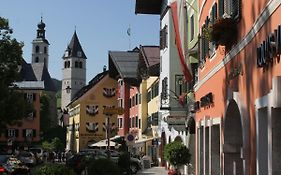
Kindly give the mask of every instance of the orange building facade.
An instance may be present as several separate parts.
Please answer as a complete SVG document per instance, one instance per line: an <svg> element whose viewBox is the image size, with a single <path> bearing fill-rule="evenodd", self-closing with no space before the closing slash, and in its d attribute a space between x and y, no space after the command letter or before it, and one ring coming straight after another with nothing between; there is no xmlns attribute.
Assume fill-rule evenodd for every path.
<svg viewBox="0 0 281 175"><path fill-rule="evenodd" d="M199 0L200 55L199 82L194 86L197 110L196 115L196 174L281 174L280 166L281 148L281 117L281 65L280 61L281 47L281 0L252 0L244 1L222 0Z"/></svg>

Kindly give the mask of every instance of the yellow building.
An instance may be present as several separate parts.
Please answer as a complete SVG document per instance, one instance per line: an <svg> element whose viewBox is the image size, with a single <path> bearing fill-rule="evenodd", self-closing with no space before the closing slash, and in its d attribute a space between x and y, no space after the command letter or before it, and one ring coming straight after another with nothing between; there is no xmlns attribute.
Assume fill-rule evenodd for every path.
<svg viewBox="0 0 281 175"><path fill-rule="evenodd" d="M117 115L108 116L103 114L103 109L106 107L117 107L117 97L116 93L117 87L117 81L109 77L108 71L103 70L105 71L97 75L90 81L88 85L82 88L76 95L69 105L68 103L69 124L67 128L67 144L66 149L71 150L77 152L88 147L88 145L95 143L106 138L106 125L107 117L111 118L110 119L109 129L110 131L110 137L115 136L117 132Z"/></svg>
<svg viewBox="0 0 281 175"><path fill-rule="evenodd" d="M138 151L143 153L151 158L152 163L157 163L158 147L157 141L158 135L157 136L158 124L159 98L159 75L160 55L159 57L160 52L158 46L140 46L140 55L138 71L142 81L139 88L141 96L141 102L139 108L139 116L141 116L141 132L139 132L138 138L135 142L135 147Z"/></svg>

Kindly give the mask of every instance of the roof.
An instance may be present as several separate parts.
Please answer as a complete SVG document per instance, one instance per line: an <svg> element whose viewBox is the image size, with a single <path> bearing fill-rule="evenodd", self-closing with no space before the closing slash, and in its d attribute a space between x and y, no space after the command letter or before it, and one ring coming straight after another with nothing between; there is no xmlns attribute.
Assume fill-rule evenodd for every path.
<svg viewBox="0 0 281 175"><path fill-rule="evenodd" d="M44 89L47 91L56 91L56 88L49 73L47 68L44 63L34 63L32 64L26 63L23 59L22 63L22 67L20 71L22 81L44 81Z"/></svg>
<svg viewBox="0 0 281 175"><path fill-rule="evenodd" d="M147 67L152 67L153 65L160 64L160 51L159 46L141 46L140 48L141 54L142 54Z"/></svg>
<svg viewBox="0 0 281 175"><path fill-rule="evenodd" d="M160 15L161 11L161 7L162 3L163 0L136 0L135 11L136 14L151 14Z"/></svg>
<svg viewBox="0 0 281 175"><path fill-rule="evenodd" d="M66 51L68 51L68 55L64 55L63 58L72 57L78 57L78 51L81 51L82 55L79 57L86 59L88 58L86 56L79 41L78 37L76 33L76 31L75 31L69 44L67 47Z"/></svg>
<svg viewBox="0 0 281 175"><path fill-rule="evenodd" d="M15 82L14 84L20 89L34 89L32 90L44 89L44 82L42 81L22 81L20 82Z"/></svg>
<svg viewBox="0 0 281 175"><path fill-rule="evenodd" d="M109 60L112 61L113 65L117 70L122 79L128 79L133 78L133 79L137 78L137 72L139 56L139 52L125 51L109 51Z"/></svg>
<svg viewBox="0 0 281 175"><path fill-rule="evenodd" d="M99 82L107 75L108 75L109 72L108 71L104 71L104 72L97 74L93 79L89 81L89 84L80 89L74 96L70 103L66 106L72 105L71 104L81 97L93 87Z"/></svg>

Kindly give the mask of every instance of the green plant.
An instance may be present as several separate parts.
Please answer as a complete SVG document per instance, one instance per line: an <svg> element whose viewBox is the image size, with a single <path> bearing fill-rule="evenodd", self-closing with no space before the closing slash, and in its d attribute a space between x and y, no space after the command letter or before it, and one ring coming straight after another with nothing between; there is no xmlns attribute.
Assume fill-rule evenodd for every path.
<svg viewBox="0 0 281 175"><path fill-rule="evenodd" d="M218 19L213 25L209 27L210 29L210 40L215 42L216 45L224 45L228 49L236 42L238 33L237 24L235 20L231 18L225 18L223 19Z"/></svg>
<svg viewBox="0 0 281 175"><path fill-rule="evenodd" d="M173 166L177 169L180 166L185 165L189 163L190 163L191 154L189 153L189 149L184 145L180 142L179 141L175 141L170 143L166 145L165 144L164 151L164 159L166 160Z"/></svg>
<svg viewBox="0 0 281 175"><path fill-rule="evenodd" d="M31 173L34 175L76 175L76 174L73 170L69 168L64 165L60 164L46 164L41 167L33 171L35 172Z"/></svg>
<svg viewBox="0 0 281 175"><path fill-rule="evenodd" d="M90 175L121 175L119 168L116 163L115 163L109 159L107 159L101 158L103 159L98 159L90 162L87 166L87 174Z"/></svg>

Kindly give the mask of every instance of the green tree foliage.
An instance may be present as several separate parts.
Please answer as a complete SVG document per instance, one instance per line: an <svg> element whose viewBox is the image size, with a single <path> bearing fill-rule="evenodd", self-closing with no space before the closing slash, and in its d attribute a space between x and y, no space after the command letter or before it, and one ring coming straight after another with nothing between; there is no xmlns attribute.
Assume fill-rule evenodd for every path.
<svg viewBox="0 0 281 175"><path fill-rule="evenodd" d="M45 141L42 143L42 148L49 151L63 151L64 149L64 145L61 140L57 137L53 138L51 142Z"/></svg>
<svg viewBox="0 0 281 175"><path fill-rule="evenodd" d="M70 168L69 168L62 164L45 164L47 165L42 165L44 166L37 168L39 169L34 170L34 173L31 174L38 175L76 175L76 173Z"/></svg>
<svg viewBox="0 0 281 175"><path fill-rule="evenodd" d="M42 132L45 133L47 132L51 125L51 121L49 115L50 113L49 108L50 104L49 100L50 102L50 97L46 94L42 94L40 98L41 107L40 110L40 127Z"/></svg>
<svg viewBox="0 0 281 175"><path fill-rule="evenodd" d="M20 80L20 67L23 59L22 56L22 51L23 43L18 42L15 38L11 38L12 30L9 26L8 20L4 18L0 17L0 109L0 131L4 131L7 124L11 125L20 124L22 119L27 116L28 113L32 112L32 104L26 102L24 98L24 94L19 92L16 87L13 83Z"/></svg>
<svg viewBox="0 0 281 175"><path fill-rule="evenodd" d="M165 144L164 151L164 156L165 160L166 160L172 165L177 168L177 167L188 164L190 162L191 154L189 153L189 149L184 145L180 142L179 141L175 141L170 143L166 145Z"/></svg>

